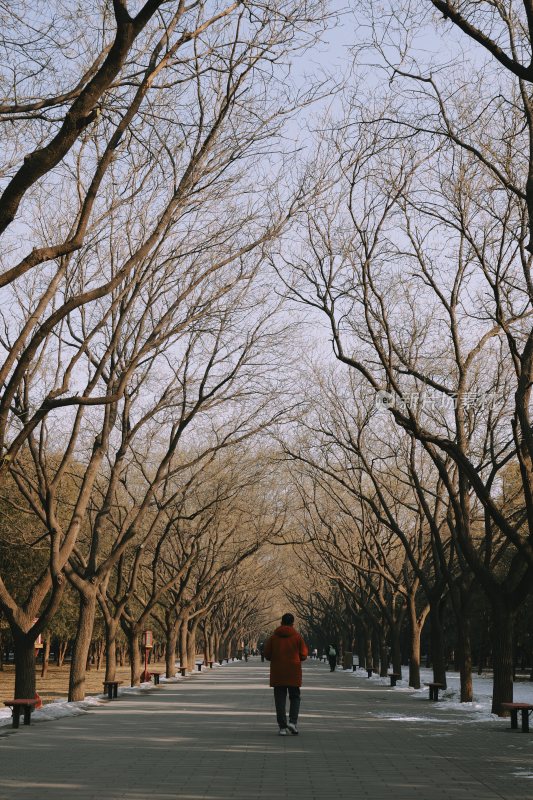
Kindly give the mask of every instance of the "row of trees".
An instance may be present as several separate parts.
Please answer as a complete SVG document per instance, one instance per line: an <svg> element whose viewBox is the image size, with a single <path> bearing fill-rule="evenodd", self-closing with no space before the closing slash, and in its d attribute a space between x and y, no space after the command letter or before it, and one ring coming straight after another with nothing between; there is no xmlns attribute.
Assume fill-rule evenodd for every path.
<svg viewBox="0 0 533 800"><path fill-rule="evenodd" d="M383 74L388 81L375 80L371 95L364 96L359 85L341 122L331 125L325 150L336 152L337 181L327 200L311 204L297 247L274 260L293 297L326 321L339 369L316 380L322 397L303 422L301 441L285 444L302 501L302 529L317 559L319 571L335 582L350 609L369 624L373 614L390 637L395 672L400 670L398 638L404 614L408 619L410 634L410 683L418 685L419 633L428 615L435 680L445 684L442 618L445 597L453 610L460 656L462 700L471 700L471 623L475 594L482 591L490 609L494 676L493 712L512 699L514 622L533 592L533 433L531 415L533 360L531 241L533 152L531 4L434 1L416 7L391 1L379 19L359 5L366 22L374 77ZM419 46L438 37L443 46L436 51ZM359 49L358 66L366 58Z"/></svg>
<svg viewBox="0 0 533 800"><path fill-rule="evenodd" d="M240 569L235 567L218 577L216 590L198 597L194 594L200 581L191 579L190 591L186 592L186 582L180 583L183 596L178 604L175 593L172 598L163 596L148 615L142 591L133 594L121 625L115 631L113 624L109 625L104 604L97 609L85 666L80 667L77 640L79 629L79 599L73 588L67 586L61 606L49 626L42 634L42 643L36 656L36 666L41 678L47 678L49 665L52 657L57 668L69 664L71 693L83 694L88 671L105 668L105 680L115 680L117 667L129 665L131 685L138 685L143 678L139 656L144 664L144 651L141 638L132 636L131 615L145 616L145 630L152 630L154 644L148 654L149 662L165 662L167 678L176 675L177 664L189 671L195 671L199 653L205 663L235 658L244 640L255 639L272 612L267 598L258 591L253 582L261 578L261 566L257 562L248 564L246 569L241 561ZM9 660L14 644L8 627L4 623L0 628L0 670L4 670L4 662ZM81 676L82 686L74 686L74 673ZM178 617L172 626L168 620L173 616Z"/></svg>
<svg viewBox="0 0 533 800"><path fill-rule="evenodd" d="M70 692L72 696L84 694L87 670L105 668L105 680L116 680L116 668L129 663L132 685L139 685L144 659L141 634L147 629L153 630L154 646L149 659L166 662L166 677L175 676L178 658L180 666L192 672L199 652L206 663L232 658L237 654L243 640L254 639L271 616L269 597L257 591L256 582L263 583L262 561L252 560L242 553L234 553L235 559L231 566L219 556L217 565L200 563L208 548L197 547L200 556L170 590L157 592L157 601L146 583L154 578L148 573L154 566L152 557L140 565L140 581L130 580L124 614L118 619L109 612L109 605L118 603L116 595L100 596L94 622L90 632L85 664L79 663L85 652L80 653L80 596L71 586L67 586L58 612L43 633L40 672L42 678L46 677L51 655L59 668L68 660L70 673ZM14 644L9 630L4 627L1 633L1 669ZM11 556L4 545L3 554L6 559Z"/></svg>
<svg viewBox="0 0 533 800"><path fill-rule="evenodd" d="M288 62L309 45L325 23L321 2L289 0L271 3L163 0L91 2L75 6L56 1L39 8L24 0L2 7L2 98L0 113L4 141L0 201L2 316L0 379L1 530L4 547L30 552L23 573L3 562L0 580L0 611L10 627L16 655L16 697L31 697L35 691L34 645L37 635L52 626L69 585L80 599L69 698L83 698L85 668L98 606L105 622L107 675L113 677L117 630L128 636L133 683L140 674L138 639L144 627L156 620L165 634L169 673L173 674L176 639L181 640L181 653L192 652L196 630L201 624L212 650L227 636L233 594L246 578L239 566L277 535L283 514L283 497L273 498L266 483L266 462L257 455L265 431L290 413L279 356L285 329L264 263L269 248L279 239L315 189L316 176L296 171L289 156L297 145L288 135L290 119L320 91L313 80L301 92L283 80Z"/></svg>
<svg viewBox="0 0 533 800"><path fill-rule="evenodd" d="M378 11L366 0L353 3L360 33L349 78L319 126L312 159L300 147L304 107L324 94L326 86L307 77L289 84L287 65L316 40L329 16L319 0L217 3L204 0L89 3L72 15L61 1L37 12L24 0L6 10L0 118L5 130L0 203L2 318L0 379L1 527L4 543L32 550L23 582L7 569L0 578L0 608L15 640L18 696L34 692L34 638L52 623L69 585L80 599L69 696L83 697L83 675L97 607L105 620L110 673L118 628L128 636L134 681L140 669L136 642L148 619L159 619L168 647L206 622L216 638L216 615L265 543L283 539L306 544L302 558L345 599L350 613L389 634L397 671L402 620L409 620L411 682L417 685L420 632L429 618L435 679L445 683L444 608L455 615L463 700L471 698L471 619L480 591L491 612L495 711L512 698L514 625L533 593L532 262L533 178L533 5L471 1L425 0L417 5L391 0ZM326 322L338 369L318 368L307 410L303 409L292 321L279 310L273 272L310 318ZM290 466L290 502L282 479L274 482L265 435L275 430Z"/></svg>

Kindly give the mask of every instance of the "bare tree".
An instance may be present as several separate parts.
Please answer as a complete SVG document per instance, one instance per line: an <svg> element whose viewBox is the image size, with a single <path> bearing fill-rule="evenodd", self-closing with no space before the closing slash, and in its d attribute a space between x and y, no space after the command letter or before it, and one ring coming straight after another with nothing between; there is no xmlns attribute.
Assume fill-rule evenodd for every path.
<svg viewBox="0 0 533 800"><path fill-rule="evenodd" d="M236 286L249 287L266 242L279 235L307 192L305 177L294 192L281 196L274 173L257 180L255 192L249 192L250 160L260 162L266 143L278 141L285 116L301 102L299 98L281 106L274 82L260 67L263 61L272 67L295 43L291 33L298 17L296 5L289 16L265 9L249 21L243 8L229 21L226 13L205 18L203 4L193 4L188 10L198 24L188 33L178 33L182 4L167 19L168 3L151 39L142 45L156 58L139 77L130 75L137 52L127 67L123 85L110 83L109 114L126 105L125 118L103 123L103 140L85 135L57 167L64 179L63 196L45 206L39 180L30 190L36 192L32 207L28 204L29 186L24 197L29 225L36 204L46 212L41 220L43 237L71 230L89 202L90 236L66 254L45 254L47 269L10 276L14 315L5 318L0 433L4 469L12 469L25 500L47 530L50 561L23 604L18 604L0 580L0 601L14 632L22 661L16 690L19 696L31 696L34 690L31 664L33 641L57 610L64 584L63 572L75 547L100 468L114 441L115 429L127 420L133 397L157 391L150 383L159 369L165 389L160 393L159 413L181 393L180 381L187 372L187 347L180 350L187 329L199 349L210 335L211 315L219 314L224 297ZM79 477L77 497L64 519L57 520L58 494L71 470ZM213 346L214 359L205 372L213 379L209 389L199 388L200 405L225 384ZM79 200L73 220L62 223L62 202L71 195ZM153 108L135 117L146 90L154 86ZM246 328L253 312L245 303L240 312L240 324ZM61 432L57 453L50 452L50 432ZM176 50L189 42L192 49L183 63ZM226 356L238 372L238 347ZM170 95L162 75L168 66ZM238 311L226 322L238 326ZM115 3L117 13L122 14L126 6ZM254 339L253 324L249 326L251 346ZM239 305L238 289L231 300ZM154 12L158 3L146 4Z"/></svg>
<svg viewBox="0 0 533 800"><path fill-rule="evenodd" d="M497 192L488 195L486 177L477 160L440 147L416 150L402 139L395 124L388 128L381 109L379 124L369 128L363 120L358 128L363 139L340 166L340 190L327 209L317 209L310 217L308 228L308 257L295 256L291 264L302 282L292 286L295 296L326 314L338 360L360 373L401 429L419 441L433 462L453 510L452 528L465 560L481 582L493 606L495 679L493 709L499 711L501 702L512 698L512 618L531 589L531 529L524 535L527 514L521 519L504 514L497 489L502 470L513 460L520 464L525 502L528 509L529 462L521 432L529 390L529 309L516 233L524 229L502 221L522 218L514 196L505 198L501 209ZM376 133L389 133L389 156L375 149ZM506 550L511 568L502 573L501 556ZM479 514L484 517L483 543L479 543ZM479 286L488 288L482 300Z"/></svg>

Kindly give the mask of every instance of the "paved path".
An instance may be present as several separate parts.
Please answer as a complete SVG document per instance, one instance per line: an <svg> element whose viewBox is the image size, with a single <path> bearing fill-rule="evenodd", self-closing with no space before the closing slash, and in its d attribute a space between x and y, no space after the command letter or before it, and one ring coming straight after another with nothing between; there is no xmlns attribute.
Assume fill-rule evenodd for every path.
<svg viewBox="0 0 533 800"><path fill-rule="evenodd" d="M506 722L471 724L455 713L431 708L431 721L416 720L422 706L427 714L429 702L338 672L333 674L322 664L312 662L305 665L299 736L278 737L275 723L272 693L266 686L267 666L255 659L200 674L177 684L164 685L143 696L129 696L97 708L84 716L37 724L15 731L5 728L0 736L0 800L227 800L231 798L328 800L339 798L382 800L492 800L496 798L533 800L533 734L510 731Z"/></svg>

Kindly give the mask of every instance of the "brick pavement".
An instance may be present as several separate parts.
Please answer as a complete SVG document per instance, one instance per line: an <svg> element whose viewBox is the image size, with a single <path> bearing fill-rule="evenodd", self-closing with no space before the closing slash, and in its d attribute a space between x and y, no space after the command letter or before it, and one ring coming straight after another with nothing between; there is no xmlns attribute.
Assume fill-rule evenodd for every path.
<svg viewBox="0 0 533 800"><path fill-rule="evenodd" d="M0 800L227 800L231 798L324 800L328 798L367 798L371 800L458 800L533 799L533 733L510 732L507 721L473 724L456 712L436 709L424 701L340 672L330 674L328 666L314 662L305 664L299 736L278 737L271 691L267 686L267 666L255 659L196 675L180 683L161 686L144 696L128 696L90 711L87 715L37 724L15 731L4 728L0 737ZM417 719L422 709L430 714L430 722Z"/></svg>

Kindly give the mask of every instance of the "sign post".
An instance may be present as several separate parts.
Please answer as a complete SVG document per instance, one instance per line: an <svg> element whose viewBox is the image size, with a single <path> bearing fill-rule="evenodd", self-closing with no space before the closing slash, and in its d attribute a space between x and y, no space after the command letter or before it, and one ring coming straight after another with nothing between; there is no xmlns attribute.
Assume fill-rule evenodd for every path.
<svg viewBox="0 0 533 800"><path fill-rule="evenodd" d="M151 630L146 630L143 634L142 641L142 645L144 649L145 661L145 667L144 672L141 677L141 679L144 683L150 681L151 676L148 670L148 656L149 650L153 649L153 634Z"/></svg>

